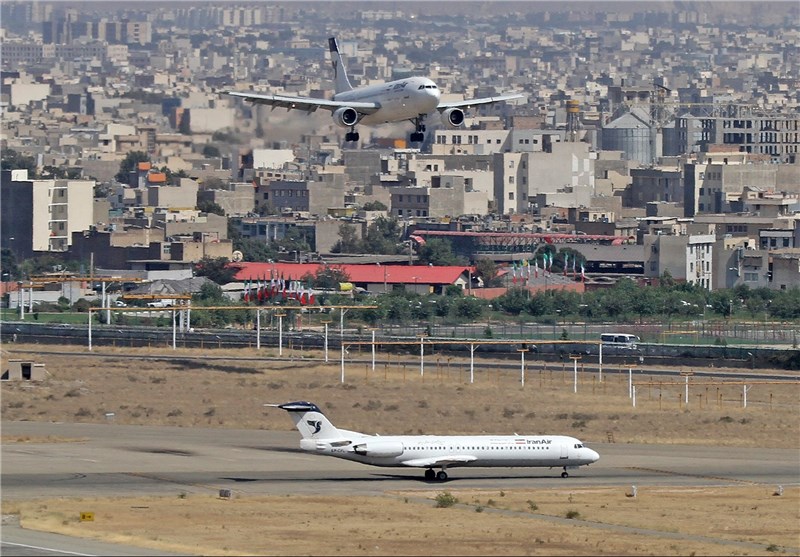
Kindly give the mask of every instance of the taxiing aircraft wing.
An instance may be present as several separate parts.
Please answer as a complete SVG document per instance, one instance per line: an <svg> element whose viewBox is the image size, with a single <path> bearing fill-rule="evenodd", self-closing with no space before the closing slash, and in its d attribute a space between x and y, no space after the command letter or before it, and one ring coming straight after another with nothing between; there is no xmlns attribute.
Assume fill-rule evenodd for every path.
<svg viewBox="0 0 800 557"><path fill-rule="evenodd" d="M451 455L447 456L414 459L402 462L403 465L411 467L415 467L426 468L444 466L455 466L461 464L465 464L477 460L477 457L469 455Z"/></svg>
<svg viewBox="0 0 800 557"><path fill-rule="evenodd" d="M305 97L299 97L257 93L229 92L226 94L236 97L242 98L253 103L269 105L275 108L286 108L288 111L294 109L309 112L313 112L320 108L333 111L343 107L349 107L363 114L370 114L378 110L381 106L377 103L371 102L347 102Z"/></svg>
<svg viewBox="0 0 800 557"><path fill-rule="evenodd" d="M442 102L438 105L437 110L442 111L451 108L470 108L475 106L496 103L516 99L523 98L523 95L517 94L511 94L509 95L504 95L493 97L489 97L451 102Z"/></svg>

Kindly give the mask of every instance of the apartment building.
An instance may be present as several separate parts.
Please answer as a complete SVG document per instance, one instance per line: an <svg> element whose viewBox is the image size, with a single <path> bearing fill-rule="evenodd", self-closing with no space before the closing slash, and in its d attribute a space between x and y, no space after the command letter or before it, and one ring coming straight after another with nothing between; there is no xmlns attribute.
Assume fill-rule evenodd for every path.
<svg viewBox="0 0 800 557"><path fill-rule="evenodd" d="M684 115L676 118L677 148L680 153L688 153L696 151L707 152L712 144L731 146L731 150L768 156L773 163L798 163L798 150L800 146L800 119L796 113L777 114L758 114L736 111L737 113L721 116L717 115L705 116Z"/></svg>
<svg viewBox="0 0 800 557"><path fill-rule="evenodd" d="M3 170L2 175L0 195L2 199L0 233L2 237L2 247L11 249L18 258L32 257L33 252L53 251L64 252L70 247L72 233L89 229L93 223L94 215L93 195L95 182L91 180L29 180L26 170Z"/></svg>
<svg viewBox="0 0 800 557"><path fill-rule="evenodd" d="M644 272L646 277L660 277L666 270L675 279L697 284L706 289L711 290L713 286L713 249L716 239L713 234L683 235L648 234L644 236L644 255L645 259Z"/></svg>
<svg viewBox="0 0 800 557"><path fill-rule="evenodd" d="M431 177L431 187L396 187L391 189L391 215L399 219L456 217L461 215L472 214L484 215L488 210L489 192L472 189L471 179L452 174Z"/></svg>

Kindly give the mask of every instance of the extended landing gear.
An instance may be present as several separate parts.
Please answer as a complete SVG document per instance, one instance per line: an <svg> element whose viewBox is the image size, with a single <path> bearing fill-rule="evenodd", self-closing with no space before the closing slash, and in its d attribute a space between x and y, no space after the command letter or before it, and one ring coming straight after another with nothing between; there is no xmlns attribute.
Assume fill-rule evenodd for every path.
<svg viewBox="0 0 800 557"><path fill-rule="evenodd" d="M410 135L410 142L424 142L424 133L426 130L426 126L422 123L423 121L424 115L420 115L420 116L414 119L413 121L415 125L415 132Z"/></svg>
<svg viewBox="0 0 800 557"><path fill-rule="evenodd" d="M445 482L448 478L447 473L443 470L436 472L432 469L427 469L425 472L425 477L426 481L432 481L436 480L440 482Z"/></svg>
<svg viewBox="0 0 800 557"><path fill-rule="evenodd" d="M346 133L345 137L345 141L350 142L357 142L359 139L359 133L354 130L352 127L350 132Z"/></svg>
<svg viewBox="0 0 800 557"><path fill-rule="evenodd" d="M564 478L570 477L566 469L566 467L564 467L564 471L561 473L561 477Z"/></svg>

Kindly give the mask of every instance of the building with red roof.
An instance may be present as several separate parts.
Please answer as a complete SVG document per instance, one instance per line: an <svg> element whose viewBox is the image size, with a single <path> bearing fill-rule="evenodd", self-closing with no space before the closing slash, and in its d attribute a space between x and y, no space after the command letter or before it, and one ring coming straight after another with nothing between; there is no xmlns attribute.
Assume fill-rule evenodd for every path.
<svg viewBox="0 0 800 557"><path fill-rule="evenodd" d="M356 287L378 294L399 290L411 291L421 294L442 294L447 286L455 285L467 290L474 270L473 266L379 265L333 264L328 266L341 271L348 276L350 282ZM272 279L301 280L308 276L314 276L320 269L326 267L325 263L277 263L241 262L230 264L238 268L234 279L245 282L268 281Z"/></svg>

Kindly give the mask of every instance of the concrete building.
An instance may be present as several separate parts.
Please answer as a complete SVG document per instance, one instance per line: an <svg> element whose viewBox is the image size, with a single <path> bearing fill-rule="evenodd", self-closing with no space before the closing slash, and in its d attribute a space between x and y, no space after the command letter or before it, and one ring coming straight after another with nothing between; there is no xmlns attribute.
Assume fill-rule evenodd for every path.
<svg viewBox="0 0 800 557"><path fill-rule="evenodd" d="M179 186L147 186L146 206L181 209L190 209L195 207L197 203L198 187L198 183L193 180L184 179Z"/></svg>
<svg viewBox="0 0 800 557"><path fill-rule="evenodd" d="M730 150L745 153L766 155L775 163L798 163L798 149L800 149L800 120L796 113L758 115L741 110L733 114L722 116L695 116L688 114L676 118L676 126L678 137L678 148L683 154L697 151L706 152L712 144L730 146Z"/></svg>
<svg viewBox="0 0 800 557"><path fill-rule="evenodd" d="M795 248L791 249L782 249L771 252L772 272L770 284L770 288L784 290L797 287L800 283L800 248Z"/></svg>
<svg viewBox="0 0 800 557"><path fill-rule="evenodd" d="M631 169L631 186L623 193L623 204L628 207L646 208L649 203L658 202L679 203L684 204L683 170L678 167L655 167L643 169Z"/></svg>
<svg viewBox="0 0 800 557"><path fill-rule="evenodd" d="M448 175L431 177L431 187L395 187L391 189L391 215L401 219L455 217L468 214L477 214L482 215L487 212L489 199L487 192L473 190L469 179L462 176Z"/></svg>
<svg viewBox="0 0 800 557"><path fill-rule="evenodd" d="M716 238L712 234L692 235L653 235L649 234L644 236L645 276L650 277L660 277L666 270L675 279L697 284L706 289L711 290L713 286L713 248Z"/></svg>
<svg viewBox="0 0 800 557"><path fill-rule="evenodd" d="M95 182L86 180L27 180L27 171L14 170L10 171L3 170L0 195L2 199L0 234L2 234L2 246L11 249L19 259L30 257L37 251L66 251L71 243L71 233L89 229L94 222L93 197Z"/></svg>
<svg viewBox="0 0 800 557"><path fill-rule="evenodd" d="M255 189L252 183L231 183L228 189L212 189L202 190L198 192L198 203L205 202L214 203L221 206L227 216L244 216L254 211L255 197Z"/></svg>

